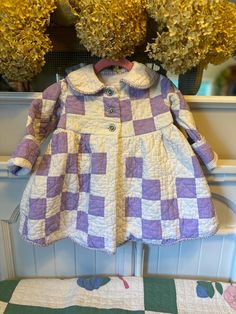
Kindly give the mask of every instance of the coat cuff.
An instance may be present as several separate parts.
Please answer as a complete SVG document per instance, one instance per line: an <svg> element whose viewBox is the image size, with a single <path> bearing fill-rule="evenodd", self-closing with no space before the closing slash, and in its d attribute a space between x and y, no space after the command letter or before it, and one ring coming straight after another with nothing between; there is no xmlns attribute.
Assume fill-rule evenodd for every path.
<svg viewBox="0 0 236 314"><path fill-rule="evenodd" d="M217 167L218 156L212 149L210 145L207 142L206 144L205 138L202 138L202 139L196 142L191 145L195 152L200 158L208 170L212 170Z"/></svg>
<svg viewBox="0 0 236 314"><path fill-rule="evenodd" d="M38 157L40 152L39 147L39 145L35 143L36 142L31 139L25 139L20 143L19 143L17 147L15 152L13 154L11 159L7 163L9 171L14 175L25 175L29 173L33 167Z"/></svg>

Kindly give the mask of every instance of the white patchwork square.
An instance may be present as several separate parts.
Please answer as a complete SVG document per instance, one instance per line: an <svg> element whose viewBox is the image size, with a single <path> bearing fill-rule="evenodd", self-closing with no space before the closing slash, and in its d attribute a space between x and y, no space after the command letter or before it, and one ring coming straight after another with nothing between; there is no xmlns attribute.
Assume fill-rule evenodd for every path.
<svg viewBox="0 0 236 314"><path fill-rule="evenodd" d="M133 121L131 120L132 121L122 122L121 127L121 133L125 135L123 136L134 136L135 134L134 130Z"/></svg>
<svg viewBox="0 0 236 314"><path fill-rule="evenodd" d="M78 156L78 172L81 173L85 174L90 173L91 173L91 154L83 153L79 153Z"/></svg>
<svg viewBox="0 0 236 314"><path fill-rule="evenodd" d="M28 237L30 240L34 240L43 238L45 235L45 219L34 220L28 219Z"/></svg>
<svg viewBox="0 0 236 314"><path fill-rule="evenodd" d="M76 229L77 217L77 211L75 210L71 210L73 211L62 211L60 214L60 224L65 227L63 228L66 232L71 233L72 233L78 230Z"/></svg>
<svg viewBox="0 0 236 314"><path fill-rule="evenodd" d="M142 236L142 219L137 217L126 217L126 237L130 237L128 236L133 235L135 237L140 239Z"/></svg>
<svg viewBox="0 0 236 314"><path fill-rule="evenodd" d="M161 201L155 201L142 199L141 201L142 203L142 218L144 219L157 220L161 220Z"/></svg>
<svg viewBox="0 0 236 314"><path fill-rule="evenodd" d="M166 126L168 121L170 124L172 120L173 122L173 120L172 116L170 112L164 112L166 113L162 113L158 115L154 116L154 123L157 130L159 130L161 128Z"/></svg>
<svg viewBox="0 0 236 314"><path fill-rule="evenodd" d="M185 314L207 314L211 313L213 314L232 313L236 313L225 300L223 296L214 289L215 291L213 298L207 297L209 298L204 298L198 297L196 289L197 287L197 280L185 280L175 279L176 292L177 300L177 305L178 313ZM228 286L229 288L230 283L221 283L224 292ZM213 282L213 288L214 286L215 285Z"/></svg>
<svg viewBox="0 0 236 314"><path fill-rule="evenodd" d="M44 279L38 278L21 280L15 290L10 301L13 304L33 306L38 306L58 309L76 305L78 306L102 308L119 308L132 311L139 310L144 310L144 298L143 279L138 277L124 277L121 279L118 277L109 277L111 281L97 289L90 291L77 285L77 278L67 279ZM125 287L124 282L129 287L127 290Z"/></svg>
<svg viewBox="0 0 236 314"><path fill-rule="evenodd" d="M51 155L51 160L50 167L49 171L48 176L59 176L65 173L66 172L67 154L65 153L58 153L60 154Z"/></svg>
<svg viewBox="0 0 236 314"><path fill-rule="evenodd" d="M131 101L131 105L133 120L138 120L150 118L153 116L152 113L151 109L150 100L149 98L145 99L141 99L133 100Z"/></svg>
<svg viewBox="0 0 236 314"><path fill-rule="evenodd" d="M186 198L180 198L177 200L178 204L179 214L179 218L194 219L199 219L199 217L197 201L196 199Z"/></svg>
<svg viewBox="0 0 236 314"><path fill-rule="evenodd" d="M81 118L82 116L75 114L67 114L67 116L69 119L67 121L67 125L69 121L69 128L72 130L76 130L80 129L80 125L81 125L80 121L82 120Z"/></svg>
<svg viewBox="0 0 236 314"><path fill-rule="evenodd" d="M211 195L209 187L205 178L205 177L201 178L197 178L195 179L196 185L196 193L198 197L199 198L207 198L211 197Z"/></svg>
<svg viewBox="0 0 236 314"><path fill-rule="evenodd" d="M54 108L55 101L53 100L46 99L42 99L43 103L42 104L41 119L45 119L48 120L48 117L52 115Z"/></svg>
<svg viewBox="0 0 236 314"><path fill-rule="evenodd" d="M84 209L89 207L89 193L84 192L80 192L79 195L79 204L78 208L79 212L80 210L84 211Z"/></svg>
<svg viewBox="0 0 236 314"><path fill-rule="evenodd" d="M67 141L68 149L68 153L73 154L78 154L79 148L79 135L73 132L67 132Z"/></svg>
<svg viewBox="0 0 236 314"><path fill-rule="evenodd" d="M164 200L173 199L177 198L176 186L175 177L174 178L171 174L170 176L162 177L160 179L161 195L161 199Z"/></svg>
<svg viewBox="0 0 236 314"><path fill-rule="evenodd" d="M151 98L153 98L162 94L161 89L161 84L154 84L150 87L149 92L150 99Z"/></svg>
<svg viewBox="0 0 236 314"><path fill-rule="evenodd" d="M126 192L126 197L137 197L141 198L142 196L142 178L126 178L124 182L124 189Z"/></svg>
<svg viewBox="0 0 236 314"><path fill-rule="evenodd" d="M199 227L199 234L200 238L201 236L203 237L207 235L211 234L215 232L217 226L217 222L215 217L211 218L205 219L199 219L199 223L198 221Z"/></svg>
<svg viewBox="0 0 236 314"><path fill-rule="evenodd" d="M78 181L79 179L78 174L66 174L64 177L63 193L64 192L78 193L79 185Z"/></svg>
<svg viewBox="0 0 236 314"><path fill-rule="evenodd" d="M91 235L97 236L99 235L101 237L106 237L108 232L108 227L107 229L108 224L107 223L106 218L99 216L88 215L88 234Z"/></svg>
<svg viewBox="0 0 236 314"><path fill-rule="evenodd" d="M61 195L57 195L56 197L51 198L47 198L46 201L48 210L46 212L46 218L48 218L58 213L59 211L60 213L61 199Z"/></svg>
<svg viewBox="0 0 236 314"><path fill-rule="evenodd" d="M9 303L7 303L0 301L0 314L4 314L4 312L8 304Z"/></svg>
<svg viewBox="0 0 236 314"><path fill-rule="evenodd" d="M30 197L33 198L42 198L46 196L47 194L47 177L45 176L34 176L32 180L31 185Z"/></svg>
<svg viewBox="0 0 236 314"><path fill-rule="evenodd" d="M104 117L104 104L103 99L102 97L92 96L88 96L84 98L86 99L85 103L85 113L87 116L96 117L96 118L99 117L101 118Z"/></svg>
<svg viewBox="0 0 236 314"><path fill-rule="evenodd" d="M189 126L187 127L190 129L196 129L196 125L192 115L191 111L185 110L180 110L179 113L179 118L177 118L178 121L178 119L186 122L184 123Z"/></svg>
<svg viewBox="0 0 236 314"><path fill-rule="evenodd" d="M96 174L91 174L90 187L91 194L100 195L100 196L104 196L104 194L108 195L109 193L113 193L114 189L114 185L110 184L115 181L110 178L112 177L108 175Z"/></svg>
<svg viewBox="0 0 236 314"><path fill-rule="evenodd" d="M179 238L180 234L179 221L179 219L174 219L176 220L161 220L162 234L163 239L174 239Z"/></svg>

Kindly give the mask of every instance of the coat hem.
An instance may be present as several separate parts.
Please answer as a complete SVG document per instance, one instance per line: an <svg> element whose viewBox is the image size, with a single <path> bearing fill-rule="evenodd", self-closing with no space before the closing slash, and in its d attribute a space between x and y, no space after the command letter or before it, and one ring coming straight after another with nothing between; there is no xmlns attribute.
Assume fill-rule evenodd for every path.
<svg viewBox="0 0 236 314"><path fill-rule="evenodd" d="M130 238L130 237L126 239L122 242L117 244L114 251L109 250L101 248L95 248L89 247L82 243L78 241L74 238L70 236L69 235L52 241L48 243L42 244L37 243L32 240L30 240L25 236L20 233L20 237L25 241L35 246L42 247L46 247L59 241L69 239L76 244L77 244L84 248L91 250L108 253L109 255L113 255L115 254L117 250L116 249L121 246L127 243L128 242L141 242L144 244L150 245L151 244L160 246L164 247L165 246L169 246L174 245L180 242L190 240L206 239L216 235L220 227L218 224L213 230L213 231L206 235L190 238L191 237L177 239L174 241L170 243L160 243L160 240L149 240L138 238Z"/></svg>

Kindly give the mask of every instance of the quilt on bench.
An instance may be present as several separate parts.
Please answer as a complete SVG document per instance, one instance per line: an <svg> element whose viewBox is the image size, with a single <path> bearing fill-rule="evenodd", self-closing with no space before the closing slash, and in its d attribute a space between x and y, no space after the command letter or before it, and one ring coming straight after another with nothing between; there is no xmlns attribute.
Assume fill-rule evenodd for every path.
<svg viewBox="0 0 236 314"><path fill-rule="evenodd" d="M236 285L228 283L199 280L171 279L148 277L123 277L116 276L112 277L83 277L66 279L50 278L39 278L10 280L0 281L0 314L108 314L134 314L174 313L199 314L210 313L214 314L223 313L236 313Z"/></svg>

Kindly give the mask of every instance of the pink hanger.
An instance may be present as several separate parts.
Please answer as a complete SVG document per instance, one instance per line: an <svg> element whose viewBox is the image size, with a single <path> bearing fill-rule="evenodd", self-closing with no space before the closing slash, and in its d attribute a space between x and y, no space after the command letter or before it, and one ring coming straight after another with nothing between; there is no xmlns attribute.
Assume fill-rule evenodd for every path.
<svg viewBox="0 0 236 314"><path fill-rule="evenodd" d="M130 71L132 69L133 65L134 64L130 61L124 58L116 61L108 59L103 59L99 60L95 65L94 63L94 69L96 74L103 70L104 69L111 66L119 66L126 69L126 70Z"/></svg>

